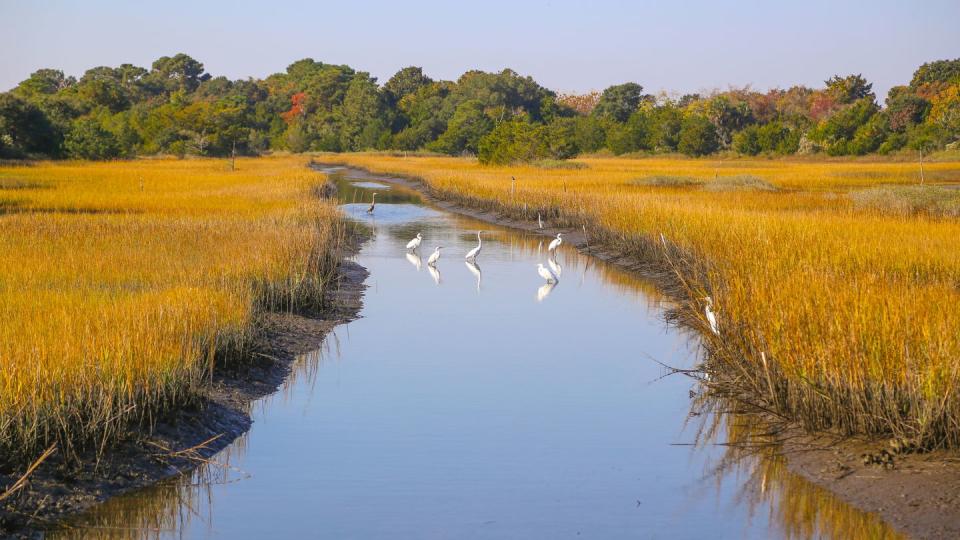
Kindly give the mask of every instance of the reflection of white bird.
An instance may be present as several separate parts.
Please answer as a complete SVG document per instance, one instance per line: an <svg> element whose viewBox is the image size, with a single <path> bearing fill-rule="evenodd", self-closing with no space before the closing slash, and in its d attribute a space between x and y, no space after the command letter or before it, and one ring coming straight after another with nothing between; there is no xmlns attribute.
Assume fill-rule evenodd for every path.
<svg viewBox="0 0 960 540"><path fill-rule="evenodd" d="M438 286L441 282L441 278L439 270L431 265L427 266L428 271L435 282Z"/></svg>
<svg viewBox="0 0 960 540"><path fill-rule="evenodd" d="M552 252L556 250L562 243L562 233L558 233L556 237L548 246L548 251Z"/></svg>
<svg viewBox="0 0 960 540"><path fill-rule="evenodd" d="M542 302L552 291L556 287L557 283L553 282L551 283L547 283L543 285L538 289L537 294L537 301Z"/></svg>
<svg viewBox="0 0 960 540"><path fill-rule="evenodd" d="M371 203L368 209L367 208L367 213L373 213L375 208L375 198L377 194L375 191L372 195L372 198Z"/></svg>
<svg viewBox="0 0 960 540"><path fill-rule="evenodd" d="M479 254L482 248L481 233L485 231L478 231L477 234L478 242L478 246L472 249L466 254L465 258L468 260L475 260Z"/></svg>
<svg viewBox="0 0 960 540"><path fill-rule="evenodd" d="M548 268L544 267L542 263L538 263L538 271L539 275L543 278L549 283L556 283L559 281L557 276Z"/></svg>
<svg viewBox="0 0 960 540"><path fill-rule="evenodd" d="M556 261L552 259L548 259L548 265L553 274L558 278L562 276L562 267L559 262Z"/></svg>
<svg viewBox="0 0 960 540"><path fill-rule="evenodd" d="M544 229L543 224L541 217L541 215L538 211L538 226L540 229Z"/></svg>
<svg viewBox="0 0 960 540"><path fill-rule="evenodd" d="M422 260L420 256L414 252L415 253L406 253L405 255L407 260L419 271L422 266Z"/></svg>
<svg viewBox="0 0 960 540"><path fill-rule="evenodd" d="M718 324L718 320L716 315L712 308L713 302L711 297L708 296L703 299L707 302L704 309L705 311L705 315L710 326L711 331L715 334L719 336Z"/></svg>
<svg viewBox="0 0 960 540"><path fill-rule="evenodd" d="M482 276L482 272L479 266L475 262L469 261L465 261L465 264L468 269L476 278L477 282L476 286L478 291L480 291Z"/></svg>
<svg viewBox="0 0 960 540"><path fill-rule="evenodd" d="M422 241L422 234L418 232L415 238L406 244L406 249L409 250L414 251L419 248Z"/></svg>
<svg viewBox="0 0 960 540"><path fill-rule="evenodd" d="M427 262L428 266L435 266L436 262L440 259L440 251L442 248L442 246L437 246L434 251L429 257Z"/></svg>

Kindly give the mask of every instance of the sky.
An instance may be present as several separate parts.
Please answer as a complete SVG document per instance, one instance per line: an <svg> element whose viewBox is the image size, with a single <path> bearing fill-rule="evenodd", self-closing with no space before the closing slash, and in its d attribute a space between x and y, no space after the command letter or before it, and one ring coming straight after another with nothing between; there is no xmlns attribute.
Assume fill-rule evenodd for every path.
<svg viewBox="0 0 960 540"><path fill-rule="evenodd" d="M641 83L647 91L684 93L748 85L758 90L802 84L817 87L834 74L862 73L882 98L891 86L908 82L915 68L929 60L960 58L960 0L870 1L681 1L558 0L465 2L408 0L275 1L112 1L0 0L0 91L10 89L40 67L58 68L75 77L94 66L130 63L147 67L158 57L184 52L203 62L208 72L233 78L265 77L304 57L369 72L383 83L402 66L418 65L434 79L455 79L469 68L496 71L508 67L558 92L583 92L629 81Z"/></svg>

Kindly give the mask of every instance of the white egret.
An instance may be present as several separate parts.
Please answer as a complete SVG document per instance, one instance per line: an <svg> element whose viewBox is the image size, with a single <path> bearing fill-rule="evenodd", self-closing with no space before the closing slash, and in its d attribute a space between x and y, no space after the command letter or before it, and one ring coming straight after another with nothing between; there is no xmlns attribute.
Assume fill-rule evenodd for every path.
<svg viewBox="0 0 960 540"><path fill-rule="evenodd" d="M542 302L552 291L556 287L557 283L555 282L550 282L543 285L538 289L537 294L537 301Z"/></svg>
<svg viewBox="0 0 960 540"><path fill-rule="evenodd" d="M441 282L441 276L439 270L431 265L427 266L428 271L433 279L438 286Z"/></svg>
<svg viewBox="0 0 960 540"><path fill-rule="evenodd" d="M559 262L552 259L548 259L547 262L550 269L555 275L558 278L562 276L562 267Z"/></svg>
<svg viewBox="0 0 960 540"><path fill-rule="evenodd" d="M538 225L539 229L543 229L544 228L543 223L541 217L541 215L538 211Z"/></svg>
<svg viewBox="0 0 960 540"><path fill-rule="evenodd" d="M715 334L719 336L718 321L717 317L715 313L712 308L713 302L711 297L708 296L704 298L706 302L704 310L706 318L710 326L711 331Z"/></svg>
<svg viewBox="0 0 960 540"><path fill-rule="evenodd" d="M406 249L412 251L416 251L419 247L422 241L422 234L418 232L415 238L410 241L406 244Z"/></svg>
<svg viewBox="0 0 960 540"><path fill-rule="evenodd" d="M372 195L371 203L368 209L367 208L367 213L373 213L375 208L375 199L377 195L375 191Z"/></svg>
<svg viewBox="0 0 960 540"><path fill-rule="evenodd" d="M538 265L538 271L539 275L543 278L549 283L557 283L559 280L557 276L553 272L553 271L544 266L541 262Z"/></svg>
<svg viewBox="0 0 960 540"><path fill-rule="evenodd" d="M467 260L465 264L469 271L475 276L477 281L476 284L477 290L479 293L481 286L482 276L482 272L479 266L473 261Z"/></svg>
<svg viewBox="0 0 960 540"><path fill-rule="evenodd" d="M548 251L552 252L556 250L562 243L562 233L558 233L555 238L548 246Z"/></svg>
<svg viewBox="0 0 960 540"><path fill-rule="evenodd" d="M429 257L427 262L428 266L435 266L436 262L440 259L440 252L443 246L437 246L434 251Z"/></svg>
<svg viewBox="0 0 960 540"><path fill-rule="evenodd" d="M407 260L419 271L422 267L422 260L420 256L416 252L410 253L409 252L405 254Z"/></svg>
<svg viewBox="0 0 960 540"><path fill-rule="evenodd" d="M475 260L478 255L480 254L482 247L481 233L485 231L478 231L477 234L478 242L478 246L472 249L466 254L465 259L470 260Z"/></svg>

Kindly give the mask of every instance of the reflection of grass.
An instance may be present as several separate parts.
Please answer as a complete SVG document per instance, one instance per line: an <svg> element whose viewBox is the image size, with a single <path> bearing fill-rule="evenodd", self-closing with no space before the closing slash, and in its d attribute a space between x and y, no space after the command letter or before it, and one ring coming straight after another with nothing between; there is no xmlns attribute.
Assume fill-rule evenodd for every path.
<svg viewBox="0 0 960 540"><path fill-rule="evenodd" d="M901 216L918 215L922 214L933 217L960 217L960 190L944 188L933 186L880 186L872 188L851 192L850 197L858 208L871 210L881 213Z"/></svg>
<svg viewBox="0 0 960 540"><path fill-rule="evenodd" d="M718 473L737 471L736 479L747 477L740 494L743 503L749 506L751 514L756 514L764 505L769 508L771 524L778 529L776 536L788 538L867 538L881 540L902 539L902 535L882 522L876 515L861 511L845 503L825 489L790 471L783 455L779 453L779 447L764 431L770 427L749 415L710 414L701 430L702 437L697 441L701 445L708 445L721 440L727 449L716 467Z"/></svg>
<svg viewBox="0 0 960 540"><path fill-rule="evenodd" d="M195 387L203 383L216 356L244 351L251 338L258 312L319 301L335 266L333 251L341 234L337 208L312 196L311 189L321 177L306 170L301 159L238 160L238 171L230 173L221 162L156 160L121 163L44 163L14 171L27 182L49 184L50 190L0 192L0 369L0 464L23 462L54 441L68 458L79 445L100 444L123 435L127 423L148 419L168 406L191 401Z"/></svg>
<svg viewBox="0 0 960 540"><path fill-rule="evenodd" d="M916 163L882 162L751 160L738 170L734 161L723 169L727 176L748 173L763 178L780 191L639 188L628 184L631 179L658 175L715 178L716 161L676 159L585 159L592 167L587 171L547 170L525 167L483 167L473 161L450 158L394 159L368 155L342 155L337 159L384 173L394 172L421 178L439 197L533 221L539 211L552 225L586 227L594 241L658 265L666 266L665 253L671 253L671 275L680 277L687 296L687 320L704 327L702 297L711 294L719 310L722 339L708 338L717 358L725 359L726 372L756 399L814 429L832 428L848 433L897 434L935 445L960 446L960 400L957 388L960 372L960 288L960 223L949 220L908 219L857 210L850 198L824 195L877 185L876 179L837 179L837 171L869 170L885 183L910 183ZM925 164L930 170L957 171L960 163ZM769 360L766 369L761 365L760 352ZM516 191L511 190L511 175L516 177ZM670 249L662 248L661 232Z"/></svg>

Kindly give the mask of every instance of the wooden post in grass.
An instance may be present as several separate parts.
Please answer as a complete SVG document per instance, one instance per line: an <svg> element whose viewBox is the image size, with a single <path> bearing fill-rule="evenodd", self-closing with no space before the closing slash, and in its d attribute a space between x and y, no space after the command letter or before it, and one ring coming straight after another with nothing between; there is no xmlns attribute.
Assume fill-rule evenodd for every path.
<svg viewBox="0 0 960 540"><path fill-rule="evenodd" d="M231 157L231 172L235 171L235 162L236 144L234 140L232 144Z"/></svg>

